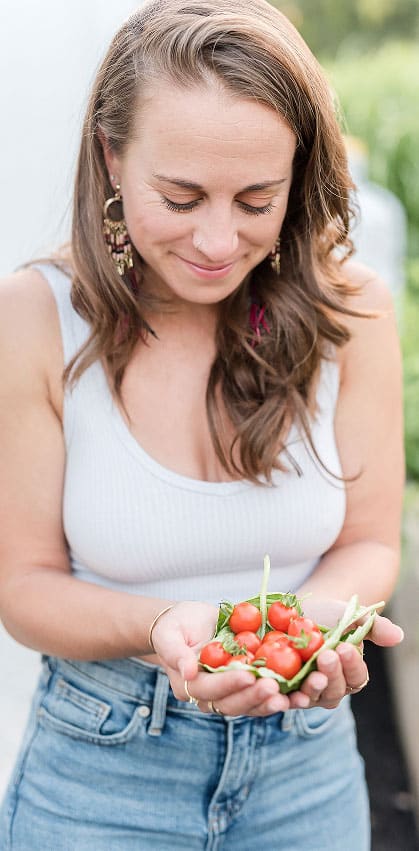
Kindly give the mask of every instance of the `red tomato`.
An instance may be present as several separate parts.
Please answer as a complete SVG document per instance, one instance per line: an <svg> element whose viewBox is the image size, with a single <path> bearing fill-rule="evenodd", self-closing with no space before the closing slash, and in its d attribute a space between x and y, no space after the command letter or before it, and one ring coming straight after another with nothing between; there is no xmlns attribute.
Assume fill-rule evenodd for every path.
<svg viewBox="0 0 419 851"><path fill-rule="evenodd" d="M249 630L245 630L240 632L235 635L235 640L239 645L241 647L245 647L248 652L254 654L260 646L261 642L258 636L253 632Z"/></svg>
<svg viewBox="0 0 419 851"><path fill-rule="evenodd" d="M306 661L324 644L324 638L319 628L311 619L303 617L297 617L290 622L288 634L295 637L308 638L308 644L304 647L296 647L302 659Z"/></svg>
<svg viewBox="0 0 419 851"><path fill-rule="evenodd" d="M310 659L314 652L316 652L324 643L324 638L322 634L319 629L314 629L312 633L307 647L301 648L296 648L304 661Z"/></svg>
<svg viewBox="0 0 419 851"><path fill-rule="evenodd" d="M294 607L289 607L279 601L275 601L268 609L268 620L271 626L276 630L287 631L291 618L298 617L298 610Z"/></svg>
<svg viewBox="0 0 419 851"><path fill-rule="evenodd" d="M307 635L311 633L315 627L318 628L314 622L310 618L302 616L297 616L292 619L289 625L288 630L288 634L297 637L304 631Z"/></svg>
<svg viewBox="0 0 419 851"><path fill-rule="evenodd" d="M276 630L273 630L266 633L262 641L262 645L269 644L280 644L285 646L290 644L287 634L284 632Z"/></svg>
<svg viewBox="0 0 419 851"><path fill-rule="evenodd" d="M290 646L285 646L274 644L262 645L255 655L255 659L265 659L267 667L289 680L293 678L302 667L302 660L300 655L297 650Z"/></svg>
<svg viewBox="0 0 419 851"><path fill-rule="evenodd" d="M232 613L229 620L229 625L234 633L239 633L243 631L248 631L256 632L262 624L262 615L258 608L252 604L245 601L234 606Z"/></svg>
<svg viewBox="0 0 419 851"><path fill-rule="evenodd" d="M226 665L232 660L232 656L224 648L221 642L217 641L213 641L205 645L200 652L200 661L204 664L214 668Z"/></svg>
<svg viewBox="0 0 419 851"><path fill-rule="evenodd" d="M249 653L235 655L230 657L230 662L234 661L238 661L242 663L251 665L253 661L254 657L254 653L248 652Z"/></svg>

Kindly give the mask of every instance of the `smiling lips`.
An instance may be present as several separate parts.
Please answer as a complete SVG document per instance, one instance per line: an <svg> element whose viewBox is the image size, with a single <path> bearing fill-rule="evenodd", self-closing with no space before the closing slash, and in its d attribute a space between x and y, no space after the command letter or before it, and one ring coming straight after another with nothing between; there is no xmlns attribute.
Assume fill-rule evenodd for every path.
<svg viewBox="0 0 419 851"><path fill-rule="evenodd" d="M212 267L200 265L189 261L184 258L180 257L179 258L183 262L199 276L205 278L213 279L214 278L220 278L226 276L231 270L234 264L233 262L218 266L212 266Z"/></svg>

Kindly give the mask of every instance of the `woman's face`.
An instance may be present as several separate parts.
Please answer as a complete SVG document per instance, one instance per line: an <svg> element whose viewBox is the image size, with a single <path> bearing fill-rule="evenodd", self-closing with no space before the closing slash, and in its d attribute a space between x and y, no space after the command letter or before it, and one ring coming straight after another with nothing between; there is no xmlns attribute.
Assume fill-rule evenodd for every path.
<svg viewBox="0 0 419 851"><path fill-rule="evenodd" d="M106 152L107 167L120 184L126 223L131 240L152 274L149 278L155 289L175 302L214 305L235 291L249 272L269 254L279 234L285 214L292 177L292 165L296 140L289 126L272 109L254 102L235 98L218 86L183 89L165 83L147 100L137 118L136 136L122 157Z"/></svg>

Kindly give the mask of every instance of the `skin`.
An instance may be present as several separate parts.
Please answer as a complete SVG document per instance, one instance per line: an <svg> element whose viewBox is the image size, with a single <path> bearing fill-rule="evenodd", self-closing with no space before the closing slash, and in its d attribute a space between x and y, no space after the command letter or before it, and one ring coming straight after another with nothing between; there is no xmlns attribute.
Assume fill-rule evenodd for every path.
<svg viewBox="0 0 419 851"><path fill-rule="evenodd" d="M137 117L135 137L121 157L116 156L103 138L107 169L121 187L126 221L132 240L146 264L145 288L166 298L168 309L147 316L159 339L138 347L128 365L122 389L132 432L143 448L163 465L192 478L218 482L229 478L214 455L205 414L205 388L214 352L214 328L220 304L273 247L283 222L291 180L295 137L279 115L257 103L234 99L217 86L183 91L168 84L153 92ZM135 597L82 583L72 578L62 526L61 507L65 462L62 428L62 356L57 316L50 290L37 271L26 270L4 281L0 289L0 383L3 400L0 416L0 476L5 485L0 501L3 534L0 540L0 616L15 639L44 652L85 659L138 655L164 665L177 698L186 700L185 680L204 713L210 700L226 715L264 715L299 706L337 706L349 687L358 688L367 678L367 667L353 646L319 654L318 671L309 676L301 691L289 696L279 695L274 681L256 680L246 672L227 672L216 676L198 671L198 650L213 634L218 608L205 603L178 602L156 622L152 637L158 657L149 656L148 627L159 611L173 601ZM364 604L389 597L397 577L403 476L399 352L391 303L386 287L365 269L348 265L348 277L363 286L353 306L381 311L378 320L348 319L353 337L340 353L341 385L336 415L336 438L345 477L363 472L348 488L348 508L341 535L299 592L312 594L305 604L306 615L332 626L355 589ZM386 618L378 617L369 638L388 647L401 641L400 629ZM225 275L208 277L201 268L216 270L227 264ZM183 213L166 206L173 203L193 205ZM266 208L258 216L247 207ZM226 433L232 427L224 415Z"/></svg>

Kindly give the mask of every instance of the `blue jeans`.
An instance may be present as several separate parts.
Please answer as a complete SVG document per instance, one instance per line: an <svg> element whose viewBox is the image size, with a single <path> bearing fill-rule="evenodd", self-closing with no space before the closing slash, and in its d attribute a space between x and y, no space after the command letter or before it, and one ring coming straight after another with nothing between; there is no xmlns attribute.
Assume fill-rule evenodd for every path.
<svg viewBox="0 0 419 851"><path fill-rule="evenodd" d="M203 714L194 706L175 699L164 671L155 666L132 659L100 662L83 662L44 657L41 675L21 751L0 812L0 851L176 851L240 851L253 851L256 845L282 851L366 851L370 848L368 804L362 759L357 752L353 718L347 698L334 710L294 710L264 718L230 717Z"/></svg>

